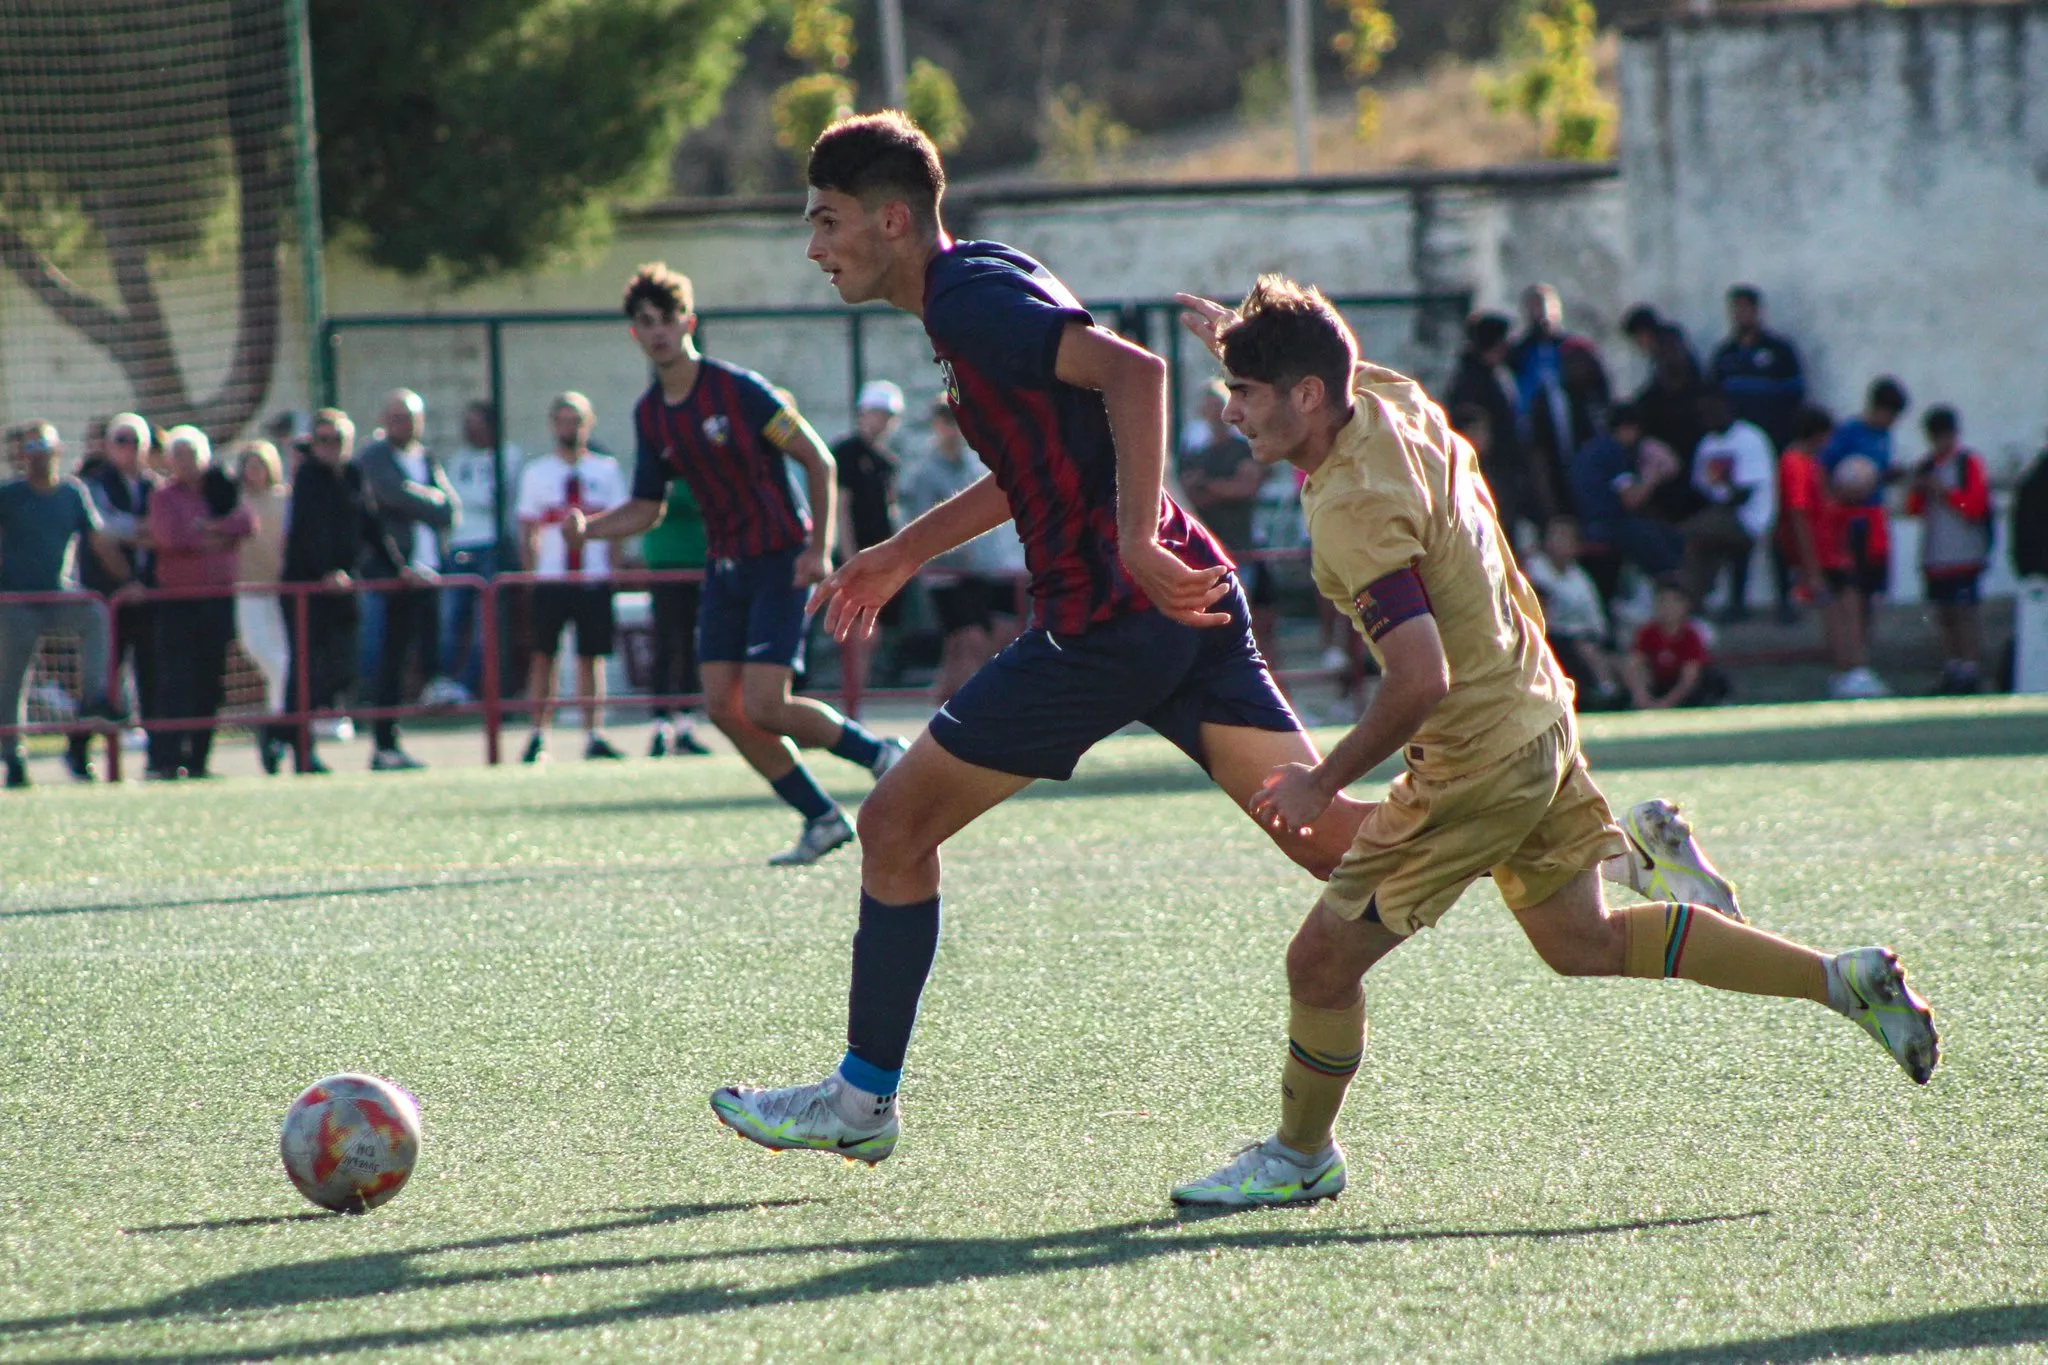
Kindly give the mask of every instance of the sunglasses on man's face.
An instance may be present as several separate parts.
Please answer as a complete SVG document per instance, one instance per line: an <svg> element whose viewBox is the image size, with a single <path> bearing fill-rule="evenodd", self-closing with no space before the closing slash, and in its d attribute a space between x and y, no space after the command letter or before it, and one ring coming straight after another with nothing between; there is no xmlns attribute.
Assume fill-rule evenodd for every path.
<svg viewBox="0 0 2048 1365"><path fill-rule="evenodd" d="M138 445L138 438L131 432L123 432L116 434L109 438L111 443L119 445Z"/></svg>

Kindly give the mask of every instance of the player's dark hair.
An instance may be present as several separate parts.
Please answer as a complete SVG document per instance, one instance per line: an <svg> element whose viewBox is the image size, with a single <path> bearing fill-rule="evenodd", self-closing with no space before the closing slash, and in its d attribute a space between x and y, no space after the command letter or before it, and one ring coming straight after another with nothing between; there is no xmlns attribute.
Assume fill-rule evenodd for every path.
<svg viewBox="0 0 2048 1365"><path fill-rule="evenodd" d="M1271 273L1260 277L1239 308L1239 320L1223 330L1221 341L1224 368L1241 378L1289 390L1310 375L1321 380L1333 403L1348 395L1357 353L1355 338L1335 308L1319 290Z"/></svg>
<svg viewBox="0 0 2048 1365"><path fill-rule="evenodd" d="M694 311L694 292L691 280L660 262L642 264L628 282L623 295L623 312L630 320L641 302L651 303L665 315L683 316Z"/></svg>
<svg viewBox="0 0 2048 1365"><path fill-rule="evenodd" d="M1641 331L1648 330L1657 331L1662 329L1663 323L1654 308L1646 304L1639 304L1629 309L1624 315L1621 324L1621 331L1626 335L1632 336Z"/></svg>
<svg viewBox="0 0 2048 1365"><path fill-rule="evenodd" d="M1935 439L1953 436L1959 432L1959 418L1954 408L1944 405L1929 408L1922 418L1923 430L1928 437Z"/></svg>
<svg viewBox="0 0 2048 1365"><path fill-rule="evenodd" d="M1873 409L1888 411L1896 415L1905 411L1909 404L1908 396L1902 385L1894 377L1884 376L1874 381L1867 392L1867 405Z"/></svg>
<svg viewBox="0 0 2048 1365"><path fill-rule="evenodd" d="M1685 579L1675 572L1658 576L1654 581L1654 591L1658 593L1673 593L1685 599L1690 606L1696 606L1697 602Z"/></svg>
<svg viewBox="0 0 2048 1365"><path fill-rule="evenodd" d="M1512 321L1506 315L1495 312L1475 312L1468 316L1465 325L1465 339L1468 349L1475 354L1480 354L1506 341L1512 329Z"/></svg>
<svg viewBox="0 0 2048 1365"><path fill-rule="evenodd" d="M1826 436L1832 432L1836 424L1830 412L1822 406L1809 404L1801 407L1794 416L1792 427L1793 440L1804 442L1810 442Z"/></svg>
<svg viewBox="0 0 2048 1365"><path fill-rule="evenodd" d="M812 188L849 194L868 206L899 198L906 203L921 227L931 228L937 225L939 203L945 188L945 174L936 146L908 115L894 109L843 119L829 125L812 146L807 165L807 182Z"/></svg>
<svg viewBox="0 0 2048 1365"><path fill-rule="evenodd" d="M1756 286L1748 284L1735 284L1728 289L1726 297L1729 302L1743 302L1753 306L1761 306L1762 300L1761 292Z"/></svg>
<svg viewBox="0 0 2048 1365"><path fill-rule="evenodd" d="M1607 420L1609 431L1625 426L1643 427L1643 415L1641 410L1636 404L1625 402L1614 405L1609 409Z"/></svg>

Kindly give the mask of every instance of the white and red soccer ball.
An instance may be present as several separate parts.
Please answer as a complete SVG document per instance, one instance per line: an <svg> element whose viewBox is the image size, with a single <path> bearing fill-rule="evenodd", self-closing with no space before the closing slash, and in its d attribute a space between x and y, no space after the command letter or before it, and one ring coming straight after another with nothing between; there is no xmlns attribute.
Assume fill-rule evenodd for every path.
<svg viewBox="0 0 2048 1365"><path fill-rule="evenodd" d="M403 1188L417 1161L421 1138L417 1101L407 1092L380 1078L362 1074L339 1074L314 1083L293 1102L285 1117L279 1145L286 1173L298 1191L317 1206L340 1212L362 1213L389 1201Z"/></svg>

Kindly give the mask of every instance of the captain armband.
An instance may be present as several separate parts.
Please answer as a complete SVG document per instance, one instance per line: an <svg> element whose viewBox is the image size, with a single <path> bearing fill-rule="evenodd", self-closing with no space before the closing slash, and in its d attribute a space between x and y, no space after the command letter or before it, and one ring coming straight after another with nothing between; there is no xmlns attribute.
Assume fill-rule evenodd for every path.
<svg viewBox="0 0 2048 1365"><path fill-rule="evenodd" d="M1355 596L1354 601L1364 633L1370 640L1377 641L1403 622L1433 612L1427 592L1419 576L1413 568L1402 568L1373 581Z"/></svg>

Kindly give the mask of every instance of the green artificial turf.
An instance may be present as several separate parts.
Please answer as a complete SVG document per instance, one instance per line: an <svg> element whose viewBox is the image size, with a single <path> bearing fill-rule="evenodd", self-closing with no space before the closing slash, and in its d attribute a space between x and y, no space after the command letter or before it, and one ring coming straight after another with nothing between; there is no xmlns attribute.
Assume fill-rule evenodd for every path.
<svg viewBox="0 0 2048 1365"><path fill-rule="evenodd" d="M880 1169L756 1150L713 1124L704 1097L717 1083L814 1080L839 1056L857 860L790 872L762 866L795 826L733 759L39 791L0 808L0 1360L1065 1358L1721 1362L1936 1356L1945 1361L2048 1358L2048 1046L2048 705L1993 701L1816 706L1588 721L1594 765L1616 805L1660 793L1682 798L1761 923L1824 947L1890 942L1940 1012L1943 1068L1919 1091L1858 1030L1815 1006L1712 993L1681 983L1559 981L1539 964L1487 885L1372 975L1368 1059L1343 1120L1353 1184L1336 1204L1176 1220L1164 1192L1272 1127L1286 1013L1280 954L1315 890L1159 740L1113 740L1069 784L1032 790L948 847L946 931L905 1083L905 1141ZM412 1186L369 1217L319 1216L285 1183L274 1153L278 1119L303 1084L344 1068L388 1075L421 1097L427 1142ZM820 758L827 784L856 797L866 778Z"/></svg>

